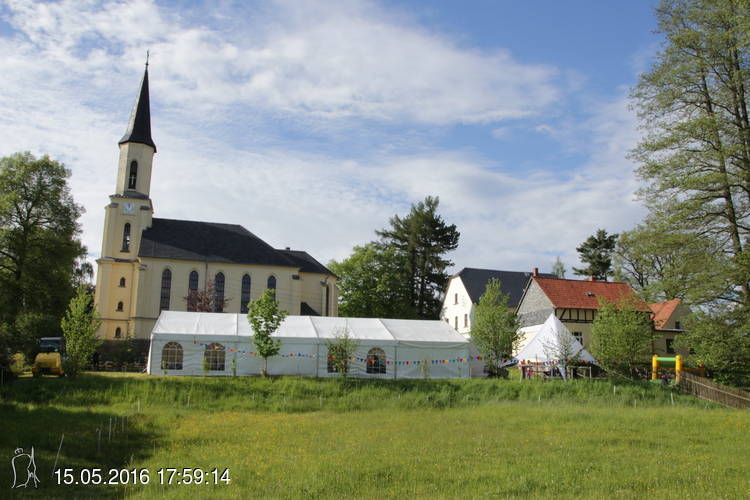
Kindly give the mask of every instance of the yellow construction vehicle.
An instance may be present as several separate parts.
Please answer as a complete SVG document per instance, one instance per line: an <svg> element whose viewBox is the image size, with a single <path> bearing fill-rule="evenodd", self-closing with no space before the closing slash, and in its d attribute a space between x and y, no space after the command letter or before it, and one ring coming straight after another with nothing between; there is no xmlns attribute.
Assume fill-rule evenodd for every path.
<svg viewBox="0 0 750 500"><path fill-rule="evenodd" d="M38 340L38 348L39 352L36 357L32 371L33 375L46 374L57 375L61 377L64 376L63 364L67 358L65 341L65 337L45 337Z"/></svg>

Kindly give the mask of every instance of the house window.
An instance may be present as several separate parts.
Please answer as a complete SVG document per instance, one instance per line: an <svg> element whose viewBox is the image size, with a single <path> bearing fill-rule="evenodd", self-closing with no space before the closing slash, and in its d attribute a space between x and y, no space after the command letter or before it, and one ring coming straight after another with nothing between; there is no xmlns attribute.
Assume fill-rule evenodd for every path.
<svg viewBox="0 0 750 500"><path fill-rule="evenodd" d="M225 371L225 353L224 346L219 343L213 343L206 346L204 356L208 361L210 371Z"/></svg>
<svg viewBox="0 0 750 500"><path fill-rule="evenodd" d="M189 276L188 296L187 305L187 310L190 312L194 312L196 309L196 304L195 295L198 289L199 276L197 271L193 270Z"/></svg>
<svg viewBox="0 0 750 500"><path fill-rule="evenodd" d="M133 160L130 165L130 171L128 181L128 189L136 189L136 185L137 175L138 166L137 161Z"/></svg>
<svg viewBox="0 0 750 500"><path fill-rule="evenodd" d="M368 374L386 374L386 357L385 352L380 348L376 347L369 350L367 356L367 368L366 370Z"/></svg>
<svg viewBox="0 0 750 500"><path fill-rule="evenodd" d="M130 243L131 227L130 223L125 223L123 233L122 252L129 252Z"/></svg>
<svg viewBox="0 0 750 500"><path fill-rule="evenodd" d="M466 329L469 325L468 324L468 314L465 314L464 317L464 326Z"/></svg>
<svg viewBox="0 0 750 500"><path fill-rule="evenodd" d="M458 316L455 317L454 325L454 329L458 330Z"/></svg>
<svg viewBox="0 0 750 500"><path fill-rule="evenodd" d="M458 304L458 295L457 292L454 296L454 304Z"/></svg>
<svg viewBox="0 0 750 500"><path fill-rule="evenodd" d="M218 273L215 275L214 286L214 304L213 308L214 312L223 312L224 306L225 280L224 273Z"/></svg>
<svg viewBox="0 0 750 500"><path fill-rule="evenodd" d="M114 337L117 338L121 338L121 328L119 327L117 327L115 331L115 333Z"/></svg>
<svg viewBox="0 0 750 500"><path fill-rule="evenodd" d="M676 353L674 345L674 339L666 339L666 352L669 354L674 354Z"/></svg>
<svg viewBox="0 0 750 500"><path fill-rule="evenodd" d="M171 278L172 274L169 269L165 269L162 274L161 292L160 301L160 311L169 310L170 303L171 289Z"/></svg>
<svg viewBox="0 0 750 500"><path fill-rule="evenodd" d="M679 330L680 329L681 329L680 321L675 321L675 329Z"/></svg>
<svg viewBox="0 0 750 500"><path fill-rule="evenodd" d="M117 311L123 311L123 303L124 302L120 301L117 306Z"/></svg>
<svg viewBox="0 0 750 500"><path fill-rule="evenodd" d="M240 313L248 313L248 305L250 301L251 293L251 278L248 274L244 274L242 279L241 292L241 306Z"/></svg>
<svg viewBox="0 0 750 500"><path fill-rule="evenodd" d="M269 276L267 283L267 288L274 291L274 300L277 300L276 291L276 286L277 282L275 276Z"/></svg>
<svg viewBox="0 0 750 500"><path fill-rule="evenodd" d="M583 333L581 332L572 332L573 336L577 342L578 341L583 347Z"/></svg>
<svg viewBox="0 0 750 500"><path fill-rule="evenodd" d="M125 287L126 285L126 281L124 277L121 277L119 283L119 287Z"/></svg>
<svg viewBox="0 0 750 500"><path fill-rule="evenodd" d="M169 370L182 370L183 366L183 347L177 342L172 341L167 343L163 348L162 351L161 363L162 369Z"/></svg>

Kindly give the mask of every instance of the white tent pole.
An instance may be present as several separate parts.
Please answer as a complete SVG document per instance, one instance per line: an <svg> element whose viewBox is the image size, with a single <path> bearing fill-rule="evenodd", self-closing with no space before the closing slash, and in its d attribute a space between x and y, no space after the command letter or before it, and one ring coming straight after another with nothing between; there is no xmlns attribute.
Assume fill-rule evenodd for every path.
<svg viewBox="0 0 750 500"><path fill-rule="evenodd" d="M392 378L396 379L397 377L397 370L398 370L396 361L398 360L398 344L396 344L396 346L394 348L394 373L394 377Z"/></svg>

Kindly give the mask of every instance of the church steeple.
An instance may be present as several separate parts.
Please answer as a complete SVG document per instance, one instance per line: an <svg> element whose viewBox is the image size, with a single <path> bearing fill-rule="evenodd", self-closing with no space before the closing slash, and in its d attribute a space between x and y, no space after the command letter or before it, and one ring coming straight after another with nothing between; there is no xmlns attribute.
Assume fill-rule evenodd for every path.
<svg viewBox="0 0 750 500"><path fill-rule="evenodd" d="M138 94L135 101L126 133L119 142L120 145L128 142L144 144L153 147L156 153L156 147L151 136L150 107L149 92L148 67L148 55L147 58L146 67Z"/></svg>

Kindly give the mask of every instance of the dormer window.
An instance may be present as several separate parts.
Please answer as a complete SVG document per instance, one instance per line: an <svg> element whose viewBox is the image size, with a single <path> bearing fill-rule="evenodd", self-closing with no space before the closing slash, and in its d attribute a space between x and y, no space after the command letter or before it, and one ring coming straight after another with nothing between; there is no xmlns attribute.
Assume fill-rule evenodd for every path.
<svg viewBox="0 0 750 500"><path fill-rule="evenodd" d="M132 189L135 190L136 188L137 173L138 167L137 161L133 160L130 165L130 169L128 179L128 189Z"/></svg>

